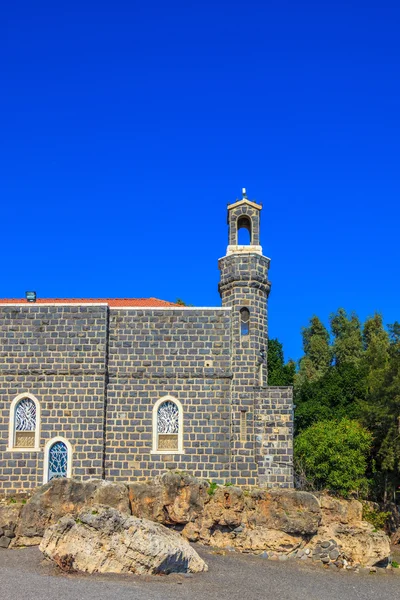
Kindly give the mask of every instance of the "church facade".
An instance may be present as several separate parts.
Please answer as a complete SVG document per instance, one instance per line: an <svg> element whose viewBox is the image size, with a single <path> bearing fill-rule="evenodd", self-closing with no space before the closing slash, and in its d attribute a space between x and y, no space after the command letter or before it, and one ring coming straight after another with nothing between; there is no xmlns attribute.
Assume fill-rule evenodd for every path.
<svg viewBox="0 0 400 600"><path fill-rule="evenodd" d="M219 260L221 307L186 307L154 299L74 299L0 300L0 493L9 495L27 492L55 477L104 478L113 481L131 481L147 479L169 470L178 470L221 483L289 487L293 486L293 412L292 389L288 387L269 387L267 371L267 303L270 287L268 277L269 259L263 255L260 243L260 205L244 196L228 206L228 245L226 255ZM248 230L249 244L239 246L238 235L241 229Z"/></svg>

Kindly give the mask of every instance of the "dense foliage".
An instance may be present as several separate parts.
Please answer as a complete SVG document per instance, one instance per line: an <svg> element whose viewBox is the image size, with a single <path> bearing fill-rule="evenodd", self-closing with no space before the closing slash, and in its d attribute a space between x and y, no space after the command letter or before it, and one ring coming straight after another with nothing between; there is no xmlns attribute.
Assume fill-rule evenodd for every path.
<svg viewBox="0 0 400 600"><path fill-rule="evenodd" d="M297 472L304 471L315 489L327 489L345 496L355 491L362 493L368 490L368 482L366 476L367 462L372 442L372 434L356 421L344 418L339 421L318 421L300 433L295 440L295 456Z"/></svg>
<svg viewBox="0 0 400 600"><path fill-rule="evenodd" d="M311 318L308 326L302 332L304 353L296 368L292 360L284 364L282 345L276 340L271 340L268 354L269 364L269 385L294 385L295 399L295 431L296 437L295 450L297 464L316 485L341 493L366 492L366 483L368 479L368 497L379 500L395 499L396 491L400 491L400 322L384 327L381 315L376 314L362 324L356 314L347 314L345 310L341 309L331 316L329 330L316 315ZM357 454L354 442L358 434L359 438Z"/></svg>

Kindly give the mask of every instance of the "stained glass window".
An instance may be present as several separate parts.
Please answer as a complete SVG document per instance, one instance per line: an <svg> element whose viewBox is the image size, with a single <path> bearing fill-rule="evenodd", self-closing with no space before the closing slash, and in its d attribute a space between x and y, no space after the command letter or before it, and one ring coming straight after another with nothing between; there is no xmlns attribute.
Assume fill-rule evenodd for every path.
<svg viewBox="0 0 400 600"><path fill-rule="evenodd" d="M168 400L160 404L157 413L157 450L178 450L179 441L178 437L179 433L179 410L177 405L172 401Z"/></svg>
<svg viewBox="0 0 400 600"><path fill-rule="evenodd" d="M67 447L65 443L61 441L57 441L51 446L49 450L48 465L48 481L49 481L55 478L61 478L67 476L68 457L68 451Z"/></svg>
<svg viewBox="0 0 400 600"><path fill-rule="evenodd" d="M24 398L18 402L15 411L15 439L14 443L15 447L24 448L30 448L35 446L36 416L36 406L34 401L29 398Z"/></svg>

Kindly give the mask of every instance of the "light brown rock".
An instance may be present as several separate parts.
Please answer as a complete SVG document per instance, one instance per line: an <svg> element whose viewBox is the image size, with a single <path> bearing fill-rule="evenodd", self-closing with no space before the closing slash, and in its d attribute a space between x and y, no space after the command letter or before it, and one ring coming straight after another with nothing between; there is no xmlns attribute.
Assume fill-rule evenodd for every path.
<svg viewBox="0 0 400 600"><path fill-rule="evenodd" d="M254 528L262 526L295 535L311 535L315 534L321 521L321 511L319 503L316 497L311 493L293 490L272 490L259 496L254 512L249 514L246 521Z"/></svg>
<svg viewBox="0 0 400 600"><path fill-rule="evenodd" d="M332 497L325 494L318 495L318 498L320 503L322 516L321 524L328 524L334 522L339 522L345 524L359 523L362 519L363 508L361 502L354 499L346 500Z"/></svg>
<svg viewBox="0 0 400 600"><path fill-rule="evenodd" d="M77 514L83 507L101 503L113 507L122 512L130 514L129 500L127 487L121 483L113 483L101 480L91 480L83 482L70 479L55 479L39 489L22 508L14 542L15 546L35 545L39 544L46 528L50 525L58 521L58 519L67 514Z"/></svg>
<svg viewBox="0 0 400 600"><path fill-rule="evenodd" d="M238 536L233 544L234 547L240 550L261 551L273 551L286 554L298 548L304 540L300 535L294 536L281 531L261 527L251 530Z"/></svg>
<svg viewBox="0 0 400 600"><path fill-rule="evenodd" d="M185 474L173 473L167 473L162 476L148 482L133 483L128 486L132 514L158 522L166 524L185 524L193 520L202 513L205 504L210 499L207 493L208 483Z"/></svg>
<svg viewBox="0 0 400 600"><path fill-rule="evenodd" d="M176 532L154 522L126 515L112 508L99 506L81 511L76 518L69 515L61 518L59 522L47 529L39 548L44 555L58 564L63 570L70 571L75 570L90 573L127 573L146 574L202 572L207 570L207 566L187 541Z"/></svg>
<svg viewBox="0 0 400 600"><path fill-rule="evenodd" d="M332 539L336 542L341 553L349 560L355 563L359 563L364 566L371 566L384 559L390 555L390 541L387 535L382 531L376 531L371 524L364 522L359 522L354 524L332 523L328 525L324 525L319 528L317 534L308 546L313 547L317 544L314 540L328 540Z"/></svg>

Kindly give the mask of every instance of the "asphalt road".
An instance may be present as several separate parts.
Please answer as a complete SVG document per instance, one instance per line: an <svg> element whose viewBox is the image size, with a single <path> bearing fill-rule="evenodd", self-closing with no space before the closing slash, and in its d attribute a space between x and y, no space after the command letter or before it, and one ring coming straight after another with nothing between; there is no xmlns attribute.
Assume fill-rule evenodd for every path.
<svg viewBox="0 0 400 600"><path fill-rule="evenodd" d="M376 574L328 571L319 566L306 564L299 561L275 562L255 556L229 553L225 555L213 554L210 550L200 549L196 548L209 565L209 570L206 574L157 576L69 575L60 572L51 564L43 560L38 549L0 550L0 598L8 600L120 600L178 600L182 599L221 600L393 600L400 598L400 573L381 572Z"/></svg>

